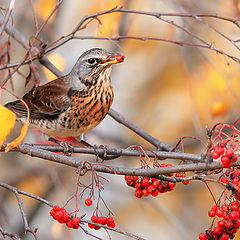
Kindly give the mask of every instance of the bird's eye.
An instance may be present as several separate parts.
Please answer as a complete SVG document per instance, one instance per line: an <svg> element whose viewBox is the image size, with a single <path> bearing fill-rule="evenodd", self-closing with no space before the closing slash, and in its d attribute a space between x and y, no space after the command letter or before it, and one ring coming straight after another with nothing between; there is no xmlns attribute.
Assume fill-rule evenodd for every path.
<svg viewBox="0 0 240 240"><path fill-rule="evenodd" d="M97 62L95 58L89 58L88 61L89 65L90 63L91 65L96 63Z"/></svg>

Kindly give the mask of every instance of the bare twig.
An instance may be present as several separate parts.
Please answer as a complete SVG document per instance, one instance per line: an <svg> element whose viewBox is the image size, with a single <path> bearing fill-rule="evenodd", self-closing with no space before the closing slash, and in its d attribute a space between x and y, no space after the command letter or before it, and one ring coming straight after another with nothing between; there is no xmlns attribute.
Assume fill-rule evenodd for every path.
<svg viewBox="0 0 240 240"><path fill-rule="evenodd" d="M240 29L240 25L238 20L220 16L216 14L202 14L170 13L150 12L133 10L129 9L125 9L121 7L117 8L117 7L112 9L84 16L70 34L64 36L57 40L53 43L47 46L41 54L42 61L46 63L44 64L47 68L53 66L49 62L43 55L61 46L67 42L73 39L91 39L114 40L127 39L150 40L154 40L167 42L183 46L189 46L203 48L211 50L224 55L228 57L234 61L240 64L240 59L218 48L211 43L209 43L195 35L190 32L184 28L176 24L172 21L167 20L162 18L163 16L168 17L173 17L192 18L199 21L202 23L204 22L199 18L215 18L223 21L227 21L233 23ZM107 14L115 13L119 12L133 14L151 16L156 17L161 20L172 24L181 29L192 36L192 37L196 38L205 44L198 44L168 39L152 37L121 36L113 38L109 38L85 37L84 36L80 37L74 36L78 31L86 27L90 19L97 19L97 17ZM8 24L7 23L5 31L9 34L14 38L21 44L23 44L25 48L29 48L28 40L23 37L18 31ZM18 66L19 63L12 63L0 67L0 71L2 69L14 67ZM37 50L37 54L33 55L31 59L34 60L38 58L39 51ZM53 69L48 69L53 72L59 76L61 75L57 70L52 68ZM26 60L23 64L26 64L30 62L30 60ZM0 25L3 20L0 15ZM235 42L231 40L231 44ZM223 33L222 36L226 36ZM233 45L236 47L236 44Z"/></svg>
<svg viewBox="0 0 240 240"><path fill-rule="evenodd" d="M127 232L121 230L117 228L113 228L106 226L108 225L97 224L99 223L95 223L93 224L102 228L116 232L120 234L122 234L131 238L139 240L145 240L145 239L134 234ZM80 223L84 223L91 224L93 223L90 221L85 220L81 220Z"/></svg>
<svg viewBox="0 0 240 240"><path fill-rule="evenodd" d="M9 18L13 9L15 2L15 0L11 0L10 4L9 5L8 9L6 13L2 24L1 23L0 32L0 36L1 36L5 28L5 27L9 20Z"/></svg>
<svg viewBox="0 0 240 240"><path fill-rule="evenodd" d="M40 197L29 193L21 190L17 188L14 187L2 182L0 182L0 186L11 190L13 189L19 193L17 194L21 194L29 197L44 203L45 204L51 207L54 205L50 202Z"/></svg>
<svg viewBox="0 0 240 240"><path fill-rule="evenodd" d="M6 231L0 226L0 232L4 238L4 240L6 236L12 239L13 240L21 240L21 239L17 234L13 234Z"/></svg>
<svg viewBox="0 0 240 240"><path fill-rule="evenodd" d="M31 233L33 236L35 240L37 240L38 239L36 233L36 231L32 230L29 226L25 210L24 209L23 203L21 197L20 199L19 192L19 191L21 191L16 188L7 184L3 183L0 182L0 186L1 186L8 189L14 193L17 199L17 200L22 217L24 223L24 227L25 231ZM29 196L29 194L25 193L27 194L23 194Z"/></svg>

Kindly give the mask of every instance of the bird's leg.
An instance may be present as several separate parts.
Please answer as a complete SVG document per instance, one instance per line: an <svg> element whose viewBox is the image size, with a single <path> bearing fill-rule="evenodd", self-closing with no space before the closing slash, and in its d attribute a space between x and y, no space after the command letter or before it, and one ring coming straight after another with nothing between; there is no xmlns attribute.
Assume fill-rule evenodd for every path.
<svg viewBox="0 0 240 240"><path fill-rule="evenodd" d="M85 146L88 147L93 147L93 146L84 140L84 134L82 134L77 137L74 138Z"/></svg>
<svg viewBox="0 0 240 240"><path fill-rule="evenodd" d="M71 156L71 155L73 152L73 147L69 142L65 141L61 141L52 137L49 137L48 140L57 144L63 147L63 151L64 155Z"/></svg>

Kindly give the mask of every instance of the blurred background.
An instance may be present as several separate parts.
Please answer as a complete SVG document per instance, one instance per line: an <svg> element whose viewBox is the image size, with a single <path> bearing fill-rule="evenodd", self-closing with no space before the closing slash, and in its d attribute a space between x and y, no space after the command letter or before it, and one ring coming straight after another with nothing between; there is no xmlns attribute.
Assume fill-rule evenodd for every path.
<svg viewBox="0 0 240 240"><path fill-rule="evenodd" d="M133 122L154 136L165 142L174 146L182 136L193 136L205 140L205 125L211 127L218 122L234 122L239 116L239 94L240 86L239 77L240 73L238 64L225 56L209 49L177 45L162 41L140 40L125 39L120 41L106 40L72 40L51 52L47 56L53 64L65 73L69 72L79 56L85 51L93 47L100 47L119 52L125 56L125 62L113 67L112 79L115 97L112 107ZM134 196L134 190L126 185L123 177L100 174L108 179L101 194L114 215L118 228L151 240L160 239L190 240L196 239L199 233L210 227L211 223L207 212L213 204L213 200L203 183L193 181L187 186L179 183L172 192L161 194L157 198L150 197L138 199ZM215 14L234 19L240 19L240 0L222 1L170 0L166 1L152 0L145 1L119 0L93 0L83 1L65 0L40 34L39 39L48 44L70 33L84 16L97 12L110 9L116 6L143 11L166 13ZM0 154L0 181L13 185L23 190L43 197L62 207L75 192L77 177L74 169L15 153ZM113 13L99 17L101 25L97 20L93 21L84 29L78 32L76 36L114 37L122 36L154 37L198 44L203 44L178 27L151 16L119 13ZM161 17L171 21L230 55L239 57L238 43L230 41L240 39L240 29L231 22L212 18L201 18L202 22L194 18L172 17ZM69 229L51 219L48 207L34 200L23 197L25 207L31 227L38 227L38 238L59 240L66 239L93 239L82 231ZM12 24L29 39L35 35L35 27L32 7L34 9L38 23L42 24L56 5L56 0L23 0L15 2L11 20ZM125 148L135 144L150 145L108 116L101 124L84 137L90 144L105 144L111 147ZM0 225L10 232L15 232L23 236L23 225L16 199L9 191L0 188ZM13 79L14 93L18 96L23 96L33 85L33 79L25 88L25 80L29 72L29 66L25 65L19 69L21 74L14 74ZM27 52L15 40L10 38L4 33L0 39L1 44L10 39L11 44L10 63L20 62ZM122 158L111 163L113 165L132 167L140 167L139 158ZM185 151L200 154L203 150L199 142L189 139L184 142ZM40 133L30 129L24 142L33 143L46 141L45 137ZM56 77L36 61L42 84ZM87 208L79 201L80 215L86 213L88 219L94 210L94 205ZM87 228L89 232L103 239L109 239L104 230L95 231ZM0 0L1 14L5 14L10 2L9 0ZM4 104L15 98L3 91L1 103ZM78 154L74 154L78 159L95 161L95 157ZM210 185L214 194L218 197L223 189L215 185ZM110 231L111 239L131 239ZM17 124L9 139L19 134L20 124ZM73 200L67 207L70 211L76 207ZM92 178L89 172L82 180L87 182ZM23 239L33 239L28 233ZM6 87L12 91L10 82ZM103 206L103 214L107 213ZM36 47L40 42L36 41Z"/></svg>

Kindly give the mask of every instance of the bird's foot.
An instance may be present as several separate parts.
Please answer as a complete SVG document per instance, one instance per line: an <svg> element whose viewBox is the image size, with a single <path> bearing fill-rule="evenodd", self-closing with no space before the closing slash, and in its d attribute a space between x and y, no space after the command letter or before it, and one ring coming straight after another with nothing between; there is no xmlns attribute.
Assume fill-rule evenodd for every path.
<svg viewBox="0 0 240 240"><path fill-rule="evenodd" d="M63 147L63 151L64 155L69 156L71 156L73 152L73 147L69 142L65 141L61 141L52 137L48 137L50 138L48 140L57 144Z"/></svg>

